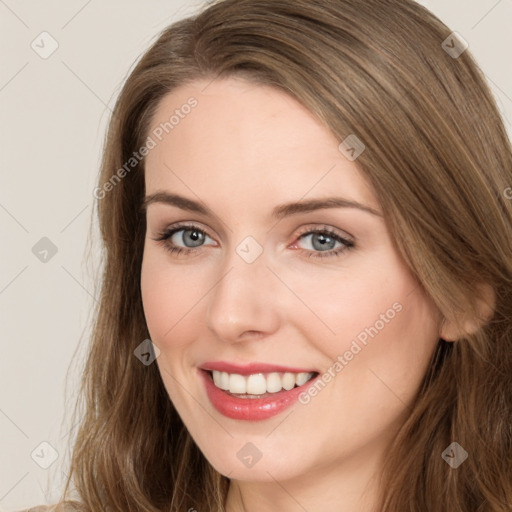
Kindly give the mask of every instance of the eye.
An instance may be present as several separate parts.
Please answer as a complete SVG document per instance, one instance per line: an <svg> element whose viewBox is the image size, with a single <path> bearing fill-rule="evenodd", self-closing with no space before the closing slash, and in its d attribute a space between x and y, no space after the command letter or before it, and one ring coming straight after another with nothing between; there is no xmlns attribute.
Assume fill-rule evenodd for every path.
<svg viewBox="0 0 512 512"><path fill-rule="evenodd" d="M201 247L207 238L213 241L207 234L205 231L194 225L185 224L181 224L164 231L159 234L158 238L153 239L158 242L161 242L168 251L175 254L190 253L195 252L196 248ZM180 243L184 244L184 247L179 245Z"/></svg>
<svg viewBox="0 0 512 512"><path fill-rule="evenodd" d="M344 252L356 246L354 241L347 238L331 228L325 226L320 229L310 229L300 234L294 244L297 245L299 241L303 241L307 240L310 247L302 250L308 253L307 257L319 258L340 256ZM163 244L166 250L176 255L181 254L191 254L204 245L215 245L213 244L204 244L207 239L213 240L204 230L193 224L179 224L160 233L154 240Z"/></svg>
<svg viewBox="0 0 512 512"><path fill-rule="evenodd" d="M354 247L355 245L354 241L343 236L334 230L328 227L324 227L320 229L309 230L301 234L297 240L308 240L308 245L313 249L305 249L309 253L307 257L321 257L335 257L339 256L344 252ZM336 243L338 246L335 250Z"/></svg>

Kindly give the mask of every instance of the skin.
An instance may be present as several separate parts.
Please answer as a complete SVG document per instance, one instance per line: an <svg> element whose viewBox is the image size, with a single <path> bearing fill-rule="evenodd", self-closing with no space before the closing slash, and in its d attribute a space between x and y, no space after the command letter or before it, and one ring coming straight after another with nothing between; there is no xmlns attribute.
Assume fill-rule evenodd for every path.
<svg viewBox="0 0 512 512"><path fill-rule="evenodd" d="M340 510L347 512L373 512L382 453L406 416L426 370L437 340L450 325L446 325L393 246L384 218L356 208L332 208L291 215L278 222L270 218L271 209L282 203L337 195L381 211L377 198L355 161L350 161L337 149L340 141L293 98L273 88L233 78L212 81L196 81L171 91L161 102L152 121L152 130L193 97L199 102L146 156L146 196L161 191L176 193L208 206L208 216L162 203L151 203L147 209L147 227L141 276L142 299L150 337L161 352L156 361L168 394L199 448L216 470L232 479L227 501L227 512L265 510L282 512ZM208 399L196 368L206 361L223 360L242 364L257 361L327 371L364 328L371 326L397 302L403 307L307 405L298 403L271 419L253 422L230 419L217 412ZM155 238L178 222L192 223L208 235L192 254L173 255ZM323 251L307 231L328 227L356 244L332 257L307 257ZM264 251L253 263L246 263L235 250L248 235L254 238ZM236 456L247 442L253 443L263 456L249 469ZM175 245L194 248L191 229L173 235ZM344 245L333 241L325 250L334 251Z"/></svg>

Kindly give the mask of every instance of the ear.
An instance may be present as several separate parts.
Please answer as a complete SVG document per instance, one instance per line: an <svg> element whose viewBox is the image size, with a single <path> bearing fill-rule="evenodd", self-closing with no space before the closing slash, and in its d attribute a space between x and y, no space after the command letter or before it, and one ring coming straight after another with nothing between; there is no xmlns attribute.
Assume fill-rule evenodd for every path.
<svg viewBox="0 0 512 512"><path fill-rule="evenodd" d="M444 317L439 333L440 337L446 341L455 341L466 335L474 334L479 328L493 316L496 302L496 295L493 288L488 283L480 283L477 287L478 294L475 299L474 313L465 311L458 314L455 321L450 321Z"/></svg>

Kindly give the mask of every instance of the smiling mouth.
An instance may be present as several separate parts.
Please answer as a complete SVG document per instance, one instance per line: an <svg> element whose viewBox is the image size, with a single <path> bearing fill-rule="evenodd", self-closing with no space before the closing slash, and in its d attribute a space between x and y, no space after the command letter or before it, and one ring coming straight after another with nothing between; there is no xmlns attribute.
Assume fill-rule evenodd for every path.
<svg viewBox="0 0 512 512"><path fill-rule="evenodd" d="M246 375L218 371L216 370L203 370L208 373L215 386L230 395L238 398L255 399L269 397L304 385L320 374L316 371L295 373L291 372L279 372L257 373Z"/></svg>

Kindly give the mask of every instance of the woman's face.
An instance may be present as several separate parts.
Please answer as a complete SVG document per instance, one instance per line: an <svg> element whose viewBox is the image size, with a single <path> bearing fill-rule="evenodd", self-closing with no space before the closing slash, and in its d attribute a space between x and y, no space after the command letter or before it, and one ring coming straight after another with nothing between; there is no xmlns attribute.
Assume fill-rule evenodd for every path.
<svg viewBox="0 0 512 512"><path fill-rule="evenodd" d="M163 99L152 122L146 168L147 228L141 278L143 304L150 336L160 352L156 361L171 401L203 454L218 471L232 479L258 481L287 480L325 471L365 471L377 463L386 444L407 414L439 336L440 316L394 248L376 197L349 151L340 151L338 140L300 104L281 91L230 77L215 82L197 81L174 90ZM156 241L164 233L174 232L164 241Z"/></svg>

